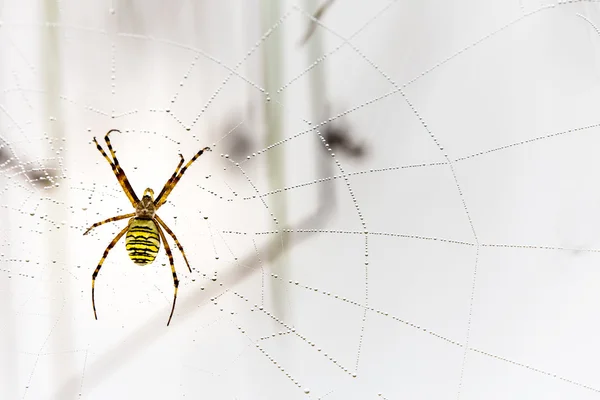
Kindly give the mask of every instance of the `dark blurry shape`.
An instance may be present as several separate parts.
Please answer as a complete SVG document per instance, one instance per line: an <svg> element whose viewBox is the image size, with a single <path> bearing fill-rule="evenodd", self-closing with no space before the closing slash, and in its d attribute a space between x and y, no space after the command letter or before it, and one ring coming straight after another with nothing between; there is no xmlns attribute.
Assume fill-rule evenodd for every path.
<svg viewBox="0 0 600 400"><path fill-rule="evenodd" d="M226 153L230 155L230 158L234 161L239 162L243 160L251 152L252 144L253 146L252 134L247 128L240 126L231 133L225 140ZM230 127L228 131L231 129Z"/></svg>
<svg viewBox="0 0 600 400"><path fill-rule="evenodd" d="M323 15L327 10L334 2L336 0L326 0L317 10L313 15L314 19L318 20L322 18ZM310 25L302 40L299 42L299 46L303 46L307 41L313 34L316 29L317 25L316 21L311 20Z"/></svg>
<svg viewBox="0 0 600 400"><path fill-rule="evenodd" d="M245 124L238 122L241 117L233 113L227 120L224 132L227 132L222 139L224 148L224 153L228 153L232 161L240 162L247 157L251 153L253 146L253 132L247 128ZM366 146L362 143L358 143L352 136L351 129L338 122L331 122L320 131L325 141L334 152L342 154L352 158L359 159L364 157L367 152ZM329 107L326 107L325 114L329 114Z"/></svg>
<svg viewBox="0 0 600 400"><path fill-rule="evenodd" d="M223 153L229 154L231 161L240 162L251 154L255 141L253 138L254 132L247 127L252 125L252 121L254 114L254 110L252 105L248 105L245 112L235 111L230 112L224 124L224 129L221 129L222 139Z"/></svg>
<svg viewBox="0 0 600 400"><path fill-rule="evenodd" d="M233 160L239 160L250 152L252 142L250 138L250 134L244 129L236 133L230 148L229 153Z"/></svg>
<svg viewBox="0 0 600 400"><path fill-rule="evenodd" d="M39 189L46 189L49 187L54 187L54 180L55 176L50 175L48 171L49 167L42 167L35 169L26 170L21 174L17 174ZM3 164L11 165L14 160L7 148L7 144L0 142L0 165L5 165ZM25 161L24 164L31 164L31 162ZM46 180L48 184L45 183Z"/></svg>
<svg viewBox="0 0 600 400"><path fill-rule="evenodd" d="M2 164L9 161L10 158L4 147L0 147L0 164Z"/></svg>
<svg viewBox="0 0 600 400"><path fill-rule="evenodd" d="M336 119L327 123L323 129L321 129L321 134L325 142L334 153L339 154L343 154L349 157L357 159L363 158L367 152L366 146L362 143L358 143L353 136L351 128L347 126L343 118L336 118ZM333 114L331 105L326 105L323 115L326 119Z"/></svg>
<svg viewBox="0 0 600 400"><path fill-rule="evenodd" d="M322 135L331 150L332 150L336 153L341 153L349 156L353 158L362 158L366 153L365 145L356 143L348 129L346 128L334 125L328 125L323 131Z"/></svg>

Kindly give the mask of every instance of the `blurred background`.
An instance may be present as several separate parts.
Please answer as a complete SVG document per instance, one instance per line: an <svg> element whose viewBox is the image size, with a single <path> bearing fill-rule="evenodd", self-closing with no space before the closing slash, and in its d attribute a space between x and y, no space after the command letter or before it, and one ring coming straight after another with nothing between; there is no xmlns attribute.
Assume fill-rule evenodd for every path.
<svg viewBox="0 0 600 400"><path fill-rule="evenodd" d="M404 399L600 399L600 325L595 313L600 300L600 202L598 145L600 130L600 5L593 0L430 1L290 0L169 1L113 0L100 2L0 0L0 399ZM108 244L127 223L125 219L82 233L95 222L134 211L109 166L93 143L112 128L112 145L138 197L148 186L158 193L177 165L180 153L188 160L201 148L211 146L188 170L158 213L181 241L193 270L190 274L177 247L170 241L180 282L177 304L170 326L166 326L173 297L173 280L163 245L155 263L140 268L129 259L122 239L110 252L95 283L97 322L91 306L91 275Z"/></svg>

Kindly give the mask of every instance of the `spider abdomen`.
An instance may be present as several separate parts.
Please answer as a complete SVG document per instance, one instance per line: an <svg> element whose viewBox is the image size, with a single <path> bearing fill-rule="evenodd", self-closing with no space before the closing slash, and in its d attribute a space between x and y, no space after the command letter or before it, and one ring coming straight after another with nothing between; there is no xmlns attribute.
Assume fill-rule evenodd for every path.
<svg viewBox="0 0 600 400"><path fill-rule="evenodd" d="M152 263L156 257L160 247L160 239L158 230L155 222L151 219L131 218L126 237L125 243L129 256L134 263L138 265L146 265Z"/></svg>

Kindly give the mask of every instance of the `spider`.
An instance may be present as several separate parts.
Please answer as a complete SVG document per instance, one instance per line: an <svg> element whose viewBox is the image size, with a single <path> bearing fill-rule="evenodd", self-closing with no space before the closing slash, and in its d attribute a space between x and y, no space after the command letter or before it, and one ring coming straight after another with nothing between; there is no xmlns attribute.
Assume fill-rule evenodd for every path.
<svg viewBox="0 0 600 400"><path fill-rule="evenodd" d="M205 147L196 153L190 161L183 167L184 159L181 153L179 164L155 200L153 190L149 188L145 189L141 201L137 196L118 161L108 136L113 132L121 132L113 128L104 137L112 158L111 160L94 136L93 140L97 148L110 165L124 192L134 208L135 212L117 216L95 223L83 233L86 235L93 229L101 225L111 222L129 218L129 224L117 234L105 250L97 266L92 275L92 303L95 319L97 318L94 294L95 281L105 259L110 251L125 234L126 249L131 260L136 264L141 266L151 264L155 259L159 250L161 239L164 244L165 251L169 259L174 285L174 297L172 307L167 324L169 326L174 310L177 296L179 281L177 277L171 250L164 234L163 229L171 236L181 253L190 272L191 269L182 246L173 232L155 212L166 202L168 196L177 184L189 166L206 151L211 151L210 147Z"/></svg>

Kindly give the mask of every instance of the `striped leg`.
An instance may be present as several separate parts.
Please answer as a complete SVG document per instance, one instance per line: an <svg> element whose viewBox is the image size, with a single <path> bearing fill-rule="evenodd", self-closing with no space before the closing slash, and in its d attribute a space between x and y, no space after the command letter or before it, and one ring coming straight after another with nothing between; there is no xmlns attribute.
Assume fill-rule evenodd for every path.
<svg viewBox="0 0 600 400"><path fill-rule="evenodd" d="M180 158L180 161L171 177L168 180L157 197L157 199L162 197L165 191L171 186L173 182L176 178L184 161L184 159L183 155L179 154Z"/></svg>
<svg viewBox="0 0 600 400"><path fill-rule="evenodd" d="M116 157L115 153L110 144L110 140L108 138L110 133L118 130L111 130L105 135L105 140L109 146L109 149L114 160L111 160L102 147L101 147L94 136L93 140L97 148L110 165L122 188L128 198L135 208L139 200L120 165Z"/></svg>
<svg viewBox="0 0 600 400"><path fill-rule="evenodd" d="M129 226L126 226L122 231L118 233L116 237L113 239L104 252L102 257L100 260L98 265L94 271L92 275L92 302L95 319L97 320L97 314L96 312L94 292L95 286L95 280L103 263L107 256L109 252L116 244L120 239L128 230Z"/></svg>
<svg viewBox="0 0 600 400"><path fill-rule="evenodd" d="M112 157L114 163L118 170L119 168L120 170L120 166L116 157L115 151L113 149L110 141L109 136L112 132L116 132L121 133L119 130L115 129L110 129L106 134L104 139L107 144L108 147Z"/></svg>
<svg viewBox="0 0 600 400"><path fill-rule="evenodd" d="M174 240L183 257L190 272L192 272L191 268L188 261L183 248L174 233L162 220L159 216L155 214L154 218Z"/></svg>
<svg viewBox="0 0 600 400"><path fill-rule="evenodd" d="M173 180L168 180L172 183L167 182L167 183L157 198L154 203L157 209L158 208L165 203L167 198L170 193L174 188L185 172L197 158L198 158L206 151L211 151L210 147L205 147L197 152L187 164L182 168L180 170Z"/></svg>
<svg viewBox="0 0 600 400"><path fill-rule="evenodd" d="M116 221L130 217L132 217L135 215L135 211L134 213L131 213L123 215L112 217L107 219L100 222L95 223L85 231L83 235L87 235L91 230L106 223Z"/></svg>
<svg viewBox="0 0 600 400"><path fill-rule="evenodd" d="M164 234L160 226L156 225L161 238L165 246L165 250L169 259L170 265L172 272L173 279L174 285L174 298L171 311L167 324L168 327L174 312L178 290L179 280L178 280L174 264L173 256L168 243Z"/></svg>
<svg viewBox="0 0 600 400"><path fill-rule="evenodd" d="M125 186L132 196L135 201L139 201L131 185L128 180L124 171L120 165L117 158L110 141L109 136L112 131L120 133L120 131L115 129L110 129L105 136L105 142L106 142L112 157L115 166L119 174L118 178L120 183Z"/></svg>

